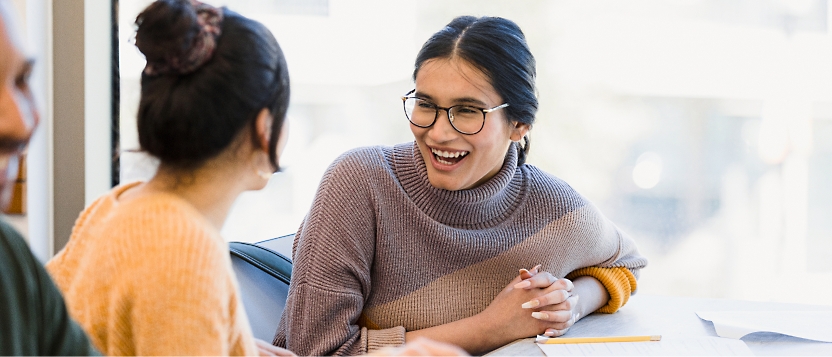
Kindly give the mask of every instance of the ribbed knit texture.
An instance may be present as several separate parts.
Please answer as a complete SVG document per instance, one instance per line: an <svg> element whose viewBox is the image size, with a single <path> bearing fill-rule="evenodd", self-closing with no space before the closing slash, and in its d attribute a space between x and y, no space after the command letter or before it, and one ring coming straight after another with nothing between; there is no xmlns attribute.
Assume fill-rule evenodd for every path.
<svg viewBox="0 0 832 357"><path fill-rule="evenodd" d="M622 233L591 204L564 182L530 165L518 166L515 147L509 150L503 167L493 178L472 190L450 191L435 188L429 183L424 162L414 142L393 147L370 147L348 152L335 161L324 175L310 211L295 238L293 275L288 300L274 342L300 355L361 354L385 346L403 344L406 331L422 329L462 319L480 313L518 273L518 269L542 264L544 270L561 277L583 267L626 268L635 276L647 262L638 253L632 240Z"/></svg>
<svg viewBox="0 0 832 357"><path fill-rule="evenodd" d="M97 200L80 215L66 247L47 264L47 268L64 294L71 314L87 332L96 346L106 355L254 355L258 353L239 295L226 243L215 228L191 205L175 195L159 193L120 202L117 196L138 183L118 187Z"/></svg>
<svg viewBox="0 0 832 357"><path fill-rule="evenodd" d="M620 267L607 268L591 267L586 267L574 271L566 275L567 279L573 280L581 276L592 276L601 282L609 293L609 300L607 304L596 311L603 313L613 313L626 304L631 294L636 290L637 282L633 273L626 268Z"/></svg>

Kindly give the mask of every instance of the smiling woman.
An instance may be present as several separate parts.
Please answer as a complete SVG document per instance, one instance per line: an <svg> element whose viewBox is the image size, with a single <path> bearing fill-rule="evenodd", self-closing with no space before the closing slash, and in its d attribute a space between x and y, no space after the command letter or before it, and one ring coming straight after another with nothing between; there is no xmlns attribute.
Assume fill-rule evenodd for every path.
<svg viewBox="0 0 832 357"><path fill-rule="evenodd" d="M467 61L456 57L449 59L444 58L427 60L417 72L415 98L423 103L421 107L434 107L433 111L422 109L422 116L433 117L433 123L426 126L418 125L414 119L420 116L418 110L409 116L412 124L411 129L427 166L429 180L434 187L449 190L458 190L476 187L494 176L502 166L505 154L512 141L519 141L525 136L531 125L517 121L509 122L505 115L506 110L498 111L494 109L509 106L495 90L486 76ZM453 109L445 109L449 121L438 120L440 108L430 101L445 105L451 105ZM490 108L488 114L481 108Z"/></svg>
<svg viewBox="0 0 832 357"><path fill-rule="evenodd" d="M529 146L527 135L536 114L535 63L520 27L505 18L464 16L455 19L427 41L415 60L415 89L403 97L405 114L416 141L395 146L356 149L339 157L326 173L307 217L295 237L294 268L287 304L274 342L304 355L358 354L424 337L456 344L473 354L484 353L516 339L536 335L561 336L580 318L596 311L611 313L623 306L636 288L636 274L647 264L631 240L567 183L524 162Z"/></svg>

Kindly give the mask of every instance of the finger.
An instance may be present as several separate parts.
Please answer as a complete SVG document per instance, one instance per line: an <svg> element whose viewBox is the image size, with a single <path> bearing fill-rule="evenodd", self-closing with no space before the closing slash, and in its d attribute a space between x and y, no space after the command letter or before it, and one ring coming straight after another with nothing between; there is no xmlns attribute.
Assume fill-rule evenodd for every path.
<svg viewBox="0 0 832 357"><path fill-rule="evenodd" d="M574 314L567 322L559 323L554 324L543 332L544 335L549 336L558 336L562 335L580 319L581 314ZM548 310L546 313L548 314Z"/></svg>
<svg viewBox="0 0 832 357"><path fill-rule="evenodd" d="M531 273L534 275L538 273L539 273L540 269L541 269L542 265L539 264L537 265L531 269Z"/></svg>
<svg viewBox="0 0 832 357"><path fill-rule="evenodd" d="M546 288L551 291L556 290L560 290L571 291L574 287L573 283L569 279L561 278L562 279L557 279L553 282L544 288Z"/></svg>
<svg viewBox="0 0 832 357"><path fill-rule="evenodd" d="M547 288L557 281L558 279L548 272L541 272L527 279L522 281L514 286L517 289Z"/></svg>
<svg viewBox="0 0 832 357"><path fill-rule="evenodd" d="M544 333L545 336L554 337L562 336L564 334L569 330L567 329L560 330L551 328L547 329Z"/></svg>
<svg viewBox="0 0 832 357"><path fill-rule="evenodd" d="M562 311L541 311L533 313L533 317L539 320L544 321L547 328L557 330L566 330L573 326L577 320L570 312Z"/></svg>
<svg viewBox="0 0 832 357"><path fill-rule="evenodd" d="M540 270L542 265L539 264L535 266L530 270L523 268L519 270L521 279L525 280L530 278L534 276L539 273Z"/></svg>
<svg viewBox="0 0 832 357"><path fill-rule="evenodd" d="M521 308L527 309L531 309L550 305L554 305L562 303L568 300L569 296L569 292L562 290L554 290L522 304ZM561 306L558 310L568 309L571 307L567 305L568 306Z"/></svg>
<svg viewBox="0 0 832 357"><path fill-rule="evenodd" d="M554 290L529 301L521 305L521 308L531 309L545 306L549 306L548 310L572 310L577 303L579 298L577 295L573 296L568 292L564 290Z"/></svg>
<svg viewBox="0 0 832 357"><path fill-rule="evenodd" d="M563 283L564 285L564 290L572 292L571 291L573 290L574 286L572 281L568 279L564 278L560 279L559 280L557 283Z"/></svg>
<svg viewBox="0 0 832 357"><path fill-rule="evenodd" d="M550 322L558 324L567 324L562 326L555 326L558 327L567 327L571 326L571 322L573 319L571 311L536 311L531 313L532 317L539 320L544 321Z"/></svg>
<svg viewBox="0 0 832 357"><path fill-rule="evenodd" d="M541 303L540 307L546 306L546 310L556 311L575 310L580 298L578 295L571 295L565 300L559 303L549 304L548 306L543 304Z"/></svg>

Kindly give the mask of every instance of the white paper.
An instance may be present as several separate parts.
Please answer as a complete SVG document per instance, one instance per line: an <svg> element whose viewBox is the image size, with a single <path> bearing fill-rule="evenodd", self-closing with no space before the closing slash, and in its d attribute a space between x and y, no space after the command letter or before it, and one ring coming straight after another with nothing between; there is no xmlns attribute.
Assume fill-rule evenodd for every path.
<svg viewBox="0 0 832 357"><path fill-rule="evenodd" d="M643 342L597 343L562 344L537 344L547 356L671 356L749 356L754 355L743 341L716 337L663 337L661 341Z"/></svg>
<svg viewBox="0 0 832 357"><path fill-rule="evenodd" d="M756 332L772 332L807 339L825 342L832 342L832 311L704 311L695 313L702 319L713 322L717 335L722 337L738 339L748 334Z"/></svg>

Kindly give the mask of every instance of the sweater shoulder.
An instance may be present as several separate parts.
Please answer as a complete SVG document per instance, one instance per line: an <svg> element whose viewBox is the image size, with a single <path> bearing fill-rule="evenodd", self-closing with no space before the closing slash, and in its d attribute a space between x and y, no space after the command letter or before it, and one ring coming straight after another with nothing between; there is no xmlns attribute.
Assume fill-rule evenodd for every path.
<svg viewBox="0 0 832 357"><path fill-rule="evenodd" d="M370 146L352 149L342 154L332 162L322 177L321 187L332 185L340 186L345 184L362 186L374 181L381 176L386 176L392 173L391 162L391 152L392 148L381 146Z"/></svg>
<svg viewBox="0 0 832 357"><path fill-rule="evenodd" d="M97 208L97 212L83 225L77 225L72 239L87 241L90 247L95 247L114 253L129 251L133 258L140 259L145 255L159 254L163 252L174 255L197 251L212 255L220 254L222 239L218 232L193 206L181 199L168 194L159 194L146 197L138 198L129 202L106 205Z"/></svg>
<svg viewBox="0 0 832 357"><path fill-rule="evenodd" d="M583 196L569 184L562 179L554 175L544 171L537 167L532 165L526 164L521 169L526 171L526 176L529 181L529 185L532 195L540 196L546 199L554 199L558 201L565 200L581 206L588 203L587 199Z"/></svg>
<svg viewBox="0 0 832 357"><path fill-rule="evenodd" d="M383 146L368 146L351 149L347 151L334 160L330 167L332 169L366 171L369 169L375 169L389 166L389 160L392 148Z"/></svg>
<svg viewBox="0 0 832 357"><path fill-rule="evenodd" d="M568 183L559 177L558 177L543 170L536 166L527 164L522 166L521 170L525 170L530 183L537 192L559 195L572 196L577 196L582 197L580 193L576 190Z"/></svg>

